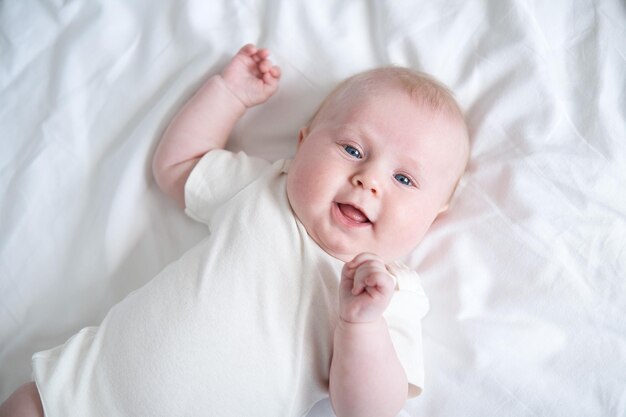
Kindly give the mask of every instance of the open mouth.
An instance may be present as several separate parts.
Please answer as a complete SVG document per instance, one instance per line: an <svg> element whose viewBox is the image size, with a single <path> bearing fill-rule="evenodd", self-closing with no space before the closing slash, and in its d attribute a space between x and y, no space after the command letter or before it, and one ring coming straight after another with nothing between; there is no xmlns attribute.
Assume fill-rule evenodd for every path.
<svg viewBox="0 0 626 417"><path fill-rule="evenodd" d="M350 223L361 225L371 224L371 222L367 216L361 210L356 207L349 204L336 203L338 209L345 219Z"/></svg>

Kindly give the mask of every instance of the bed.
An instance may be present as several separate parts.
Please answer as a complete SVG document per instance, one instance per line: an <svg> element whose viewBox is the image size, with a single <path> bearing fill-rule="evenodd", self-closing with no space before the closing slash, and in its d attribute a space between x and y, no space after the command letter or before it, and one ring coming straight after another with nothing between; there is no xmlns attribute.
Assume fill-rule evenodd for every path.
<svg viewBox="0 0 626 417"><path fill-rule="evenodd" d="M423 324L426 383L422 396L408 402L400 416L626 416L626 73L626 5L621 0L491 1L295 1L107 0L5 0L0 5L0 402L29 378L32 353L60 344L82 327L98 324L112 305L143 284L205 236L205 228L189 219L160 193L151 175L150 161L161 132L181 105L208 76L217 72L238 48L249 41L269 48L284 74L279 92L266 104L250 111L236 128L228 147L273 160L294 154L298 130L333 86L342 78L364 69L393 63L430 72L452 88L466 112L472 140L471 162L448 211L436 221L423 243L405 260L420 273L432 307ZM310 410L313 417L333 415L327 400Z"/></svg>

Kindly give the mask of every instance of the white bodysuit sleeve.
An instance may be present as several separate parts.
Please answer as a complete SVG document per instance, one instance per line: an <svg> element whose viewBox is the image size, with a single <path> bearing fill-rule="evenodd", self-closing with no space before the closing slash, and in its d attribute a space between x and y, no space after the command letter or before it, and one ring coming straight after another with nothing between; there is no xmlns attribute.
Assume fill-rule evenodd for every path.
<svg viewBox="0 0 626 417"><path fill-rule="evenodd" d="M384 315L396 353L406 373L409 384L409 397L416 397L422 392L424 381L424 371L421 321L429 309L429 303L421 285L419 277L417 273L400 263L388 265L389 272L396 277L396 290Z"/></svg>
<svg viewBox="0 0 626 417"><path fill-rule="evenodd" d="M195 220L208 225L217 207L230 199L240 191L260 177L263 172L271 166L269 162L259 158L249 156L242 152L236 153L224 150L212 150L203 156L192 171L185 185L185 213Z"/></svg>

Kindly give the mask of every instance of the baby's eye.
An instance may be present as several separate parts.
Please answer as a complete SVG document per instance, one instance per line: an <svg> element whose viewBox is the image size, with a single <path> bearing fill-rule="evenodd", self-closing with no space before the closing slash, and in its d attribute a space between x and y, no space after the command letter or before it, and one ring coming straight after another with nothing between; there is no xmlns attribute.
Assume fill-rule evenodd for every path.
<svg viewBox="0 0 626 417"><path fill-rule="evenodd" d="M351 156L355 158L360 159L362 158L362 155L360 151L356 148L350 145L345 145L344 148L345 151Z"/></svg>
<svg viewBox="0 0 626 417"><path fill-rule="evenodd" d="M397 181L403 185L410 186L414 185L410 178L402 174L395 174L394 177Z"/></svg>

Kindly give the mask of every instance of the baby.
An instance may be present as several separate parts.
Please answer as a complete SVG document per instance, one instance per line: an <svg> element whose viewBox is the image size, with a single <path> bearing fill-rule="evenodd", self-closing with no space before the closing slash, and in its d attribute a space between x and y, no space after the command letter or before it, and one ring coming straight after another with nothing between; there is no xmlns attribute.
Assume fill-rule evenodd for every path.
<svg viewBox="0 0 626 417"><path fill-rule="evenodd" d="M31 415L62 416L303 416L320 399L329 396L337 416L395 416L408 398L418 395L424 385L420 322L429 307L417 275L397 261L416 247L438 214L444 211L467 162L470 146L463 116L449 91L427 76L402 68L377 69L353 76L339 85L323 103L308 125L300 130L295 158L272 163L223 149L235 124L248 108L267 101L277 90L281 72L269 59L269 51L246 44L220 73L207 81L176 116L164 134L152 163L158 187L185 208L186 214L208 226L210 235L143 287L113 307L99 327L85 328L62 346L33 355L35 382L20 387L0 409L0 416Z"/></svg>

